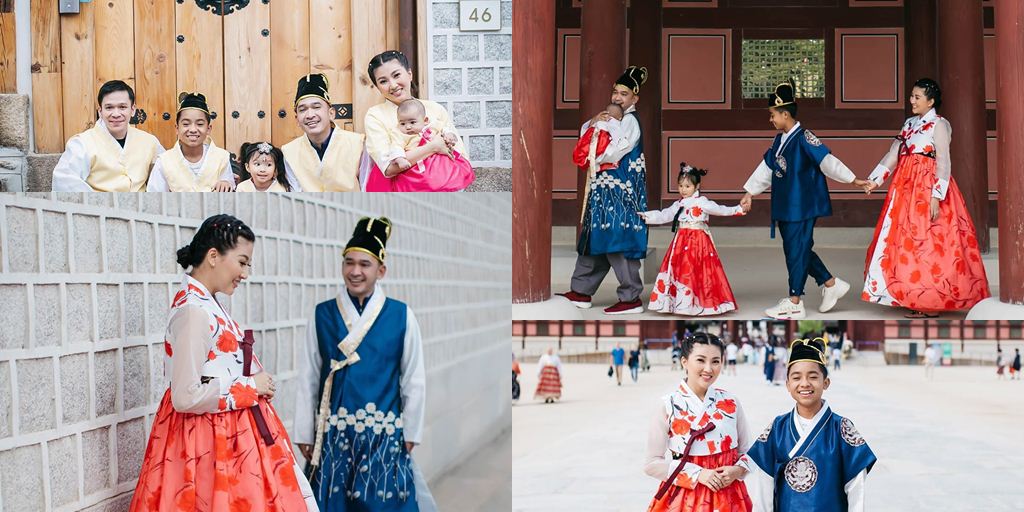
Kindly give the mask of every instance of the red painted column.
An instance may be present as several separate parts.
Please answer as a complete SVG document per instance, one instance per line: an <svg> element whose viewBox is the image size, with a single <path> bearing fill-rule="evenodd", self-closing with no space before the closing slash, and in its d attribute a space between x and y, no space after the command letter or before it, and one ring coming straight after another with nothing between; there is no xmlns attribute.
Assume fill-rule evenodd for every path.
<svg viewBox="0 0 1024 512"><path fill-rule="evenodd" d="M555 2L520 2L513 3L513 76L520 78L513 80L513 190L512 194L513 204L512 226L513 230L513 303L539 302L550 298L550 288L552 177L552 156L555 78Z"/></svg>
<svg viewBox="0 0 1024 512"><path fill-rule="evenodd" d="M988 193L986 139L986 112L984 88L983 27L983 12L980 0L937 0L937 56L939 68L939 82L943 92L943 106L939 112L950 121L952 128L951 159L952 174L962 193L976 229L978 242L983 253L989 251Z"/></svg>
<svg viewBox="0 0 1024 512"><path fill-rule="evenodd" d="M909 97L909 90L914 82L921 78L927 77L938 80L936 50L936 0L905 0L905 34L907 43L905 75L906 91L900 91L904 98ZM911 108L908 101L904 100L906 116L912 116Z"/></svg>
<svg viewBox="0 0 1024 512"><path fill-rule="evenodd" d="M584 0L581 10L580 90L580 125L590 119L610 102L612 89L615 82L625 69L626 19L626 0ZM574 201L576 220L583 207L582 203L588 174L579 172L577 182L577 194ZM577 221L577 236L581 227Z"/></svg>
<svg viewBox="0 0 1024 512"><path fill-rule="evenodd" d="M1024 304L1024 122L1024 59L1024 4L1017 0L997 0L995 7L995 18L997 63L997 117L998 151L997 155L998 177L999 252L1000 300L1007 303Z"/></svg>
<svg viewBox="0 0 1024 512"><path fill-rule="evenodd" d="M664 7L661 2L647 1L633 1L630 7L629 54L627 65L634 65L647 68L649 73L648 81L642 88L637 110L643 132L644 154L647 168L646 174L647 209L661 209L660 202L665 173L661 159L662 129L662 95L660 70L662 54L662 15Z"/></svg>

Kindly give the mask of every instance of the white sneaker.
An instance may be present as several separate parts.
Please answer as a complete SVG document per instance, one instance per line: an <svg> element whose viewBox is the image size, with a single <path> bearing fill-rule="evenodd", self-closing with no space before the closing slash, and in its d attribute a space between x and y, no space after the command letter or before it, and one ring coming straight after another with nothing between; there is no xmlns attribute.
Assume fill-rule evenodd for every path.
<svg viewBox="0 0 1024 512"><path fill-rule="evenodd" d="M777 305L764 311L767 316L777 319L804 319L806 315L803 300L796 304L792 303L790 299L787 297L780 300Z"/></svg>
<svg viewBox="0 0 1024 512"><path fill-rule="evenodd" d="M850 284L835 276L835 281L832 287L822 286L822 302L818 310L823 313L830 311L836 305L838 300L846 294L850 289Z"/></svg>

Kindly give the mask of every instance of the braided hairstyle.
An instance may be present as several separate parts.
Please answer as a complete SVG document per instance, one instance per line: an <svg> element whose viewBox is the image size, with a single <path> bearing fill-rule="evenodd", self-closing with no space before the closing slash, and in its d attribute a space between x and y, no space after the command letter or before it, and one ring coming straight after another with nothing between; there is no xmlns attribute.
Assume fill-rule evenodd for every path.
<svg viewBox="0 0 1024 512"><path fill-rule="evenodd" d="M702 332L698 332L689 336L683 340L681 348L681 358L688 358L692 351L695 344L712 345L720 349L721 352L724 356L725 346L719 337L713 334Z"/></svg>
<svg viewBox="0 0 1024 512"><path fill-rule="evenodd" d="M928 77L919 79L915 82L913 87L922 88L927 99L934 100L933 108L937 109L941 106L942 100L942 93L939 84L934 80Z"/></svg>
<svg viewBox="0 0 1024 512"><path fill-rule="evenodd" d="M699 187L702 177L708 173L707 169L693 167L685 162L680 162L680 170L677 178L677 182L685 179L695 187ZM673 220L672 227L672 232L677 232L679 221L679 217L684 213L684 209L680 208L677 212Z"/></svg>
<svg viewBox="0 0 1024 512"><path fill-rule="evenodd" d="M255 242L255 237L253 232L245 223L231 215L219 214L206 219L195 234L191 242L177 251L177 262L185 269L197 266L202 263L209 249L213 248L222 254L235 247L239 238L243 238L251 242Z"/></svg>

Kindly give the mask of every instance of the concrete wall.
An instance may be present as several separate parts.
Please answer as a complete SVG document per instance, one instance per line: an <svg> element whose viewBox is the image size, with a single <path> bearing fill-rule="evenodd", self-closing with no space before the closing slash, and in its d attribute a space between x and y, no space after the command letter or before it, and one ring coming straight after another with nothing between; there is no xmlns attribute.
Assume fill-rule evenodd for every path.
<svg viewBox="0 0 1024 512"><path fill-rule="evenodd" d="M511 95L512 81L511 66L512 58L511 41L512 25L511 0L501 1L501 30L496 32L461 32L459 28L459 0L429 0L426 5L428 59L430 72L428 97L443 104L447 109L464 139L474 167L511 167Z"/></svg>
<svg viewBox="0 0 1024 512"><path fill-rule="evenodd" d="M165 389L162 343L168 308L181 274L175 263L175 250L189 241L202 219L214 213L233 213L247 222L257 234L253 276L228 300L234 318L256 330L257 354L279 381L279 397L294 394L298 344L304 339L307 317L316 303L336 295L341 282L339 256L357 219L366 214L387 215L396 222L389 246L389 274L383 282L389 295L411 304L423 328L428 379L427 430L415 457L433 480L511 426L507 392L511 239L511 201L508 194L297 195L251 194L46 194L0 194L0 497L0 511L104 509L124 510L137 478L156 406ZM290 399L274 402L289 429L294 413Z"/></svg>

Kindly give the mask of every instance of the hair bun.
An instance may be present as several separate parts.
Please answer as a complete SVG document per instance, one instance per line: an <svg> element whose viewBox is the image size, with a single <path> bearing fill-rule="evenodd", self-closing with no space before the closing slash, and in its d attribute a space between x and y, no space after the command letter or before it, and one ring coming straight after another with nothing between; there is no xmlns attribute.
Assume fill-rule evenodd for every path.
<svg viewBox="0 0 1024 512"><path fill-rule="evenodd" d="M188 269L189 266L192 265L191 244L189 244L177 250L176 254L177 262L183 269Z"/></svg>

